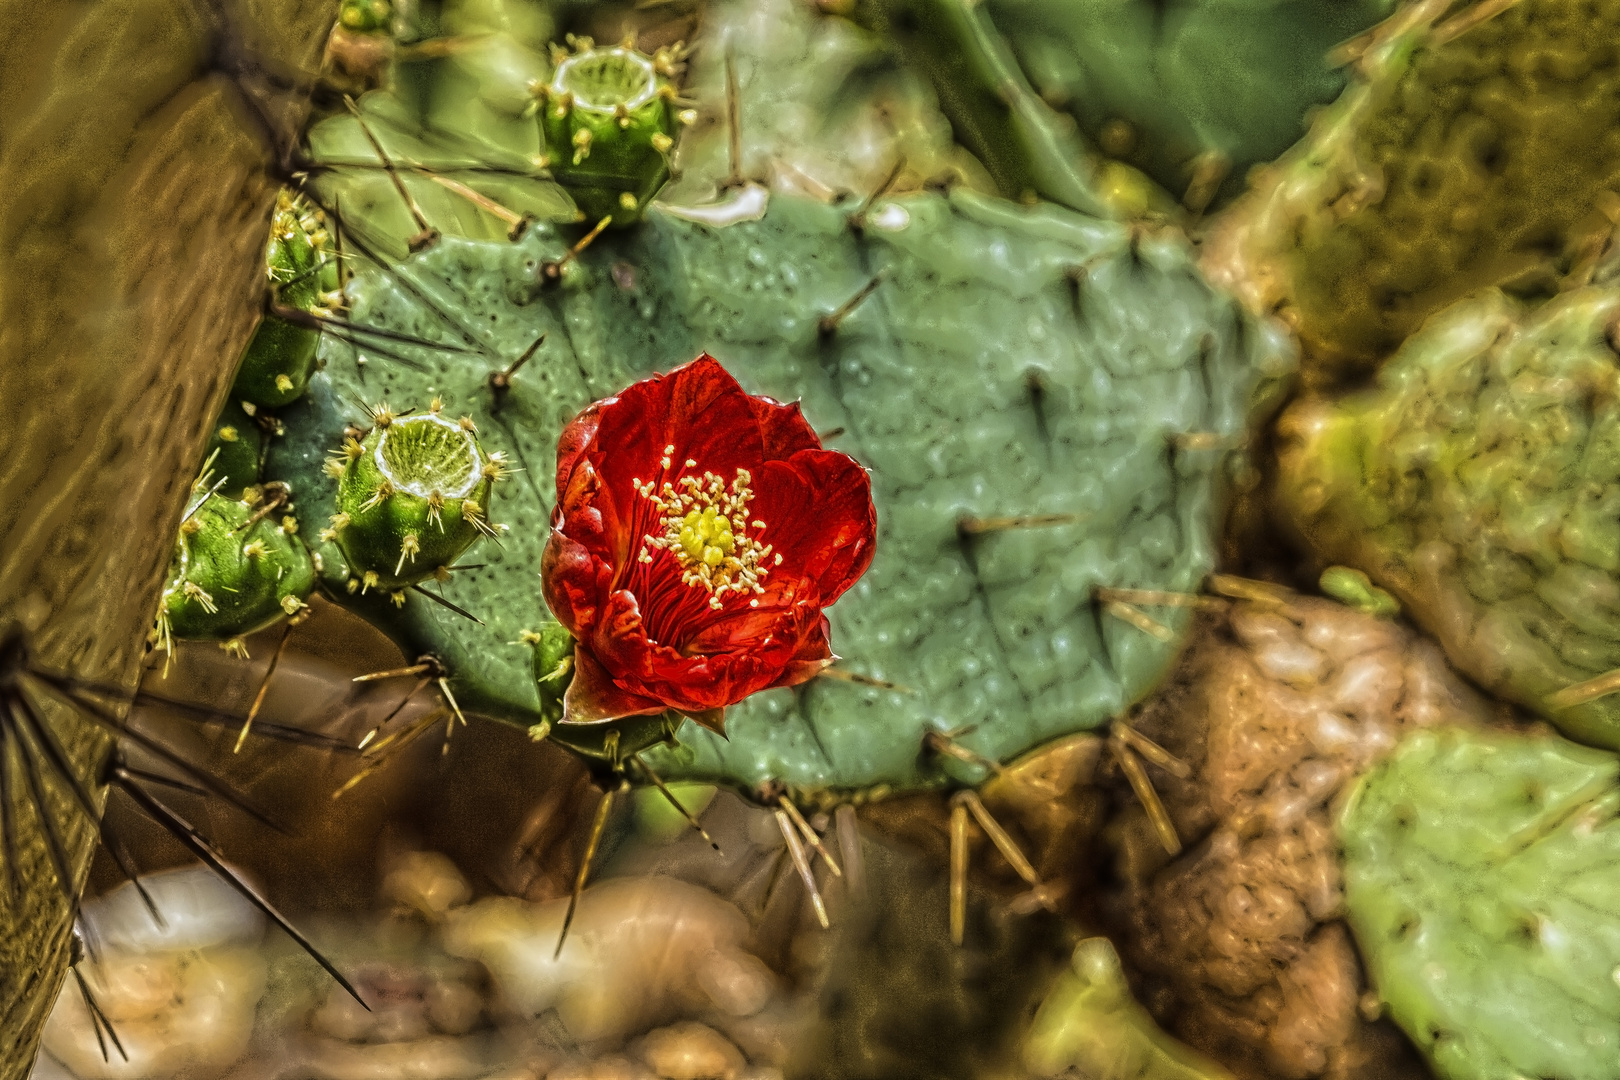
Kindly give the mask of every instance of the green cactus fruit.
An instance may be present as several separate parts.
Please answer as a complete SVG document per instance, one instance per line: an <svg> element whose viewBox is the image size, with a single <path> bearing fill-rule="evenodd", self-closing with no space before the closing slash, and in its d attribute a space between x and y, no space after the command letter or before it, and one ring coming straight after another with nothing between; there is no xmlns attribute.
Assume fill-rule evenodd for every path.
<svg viewBox="0 0 1620 1080"><path fill-rule="evenodd" d="M1434 312L1481 287L1500 286L1527 296L1543 296L1584 280L1620 213L1620 5L1572 0L1525 0L1501 10L1488 3L1452 14L1447 3L1422 3L1394 18L1359 59L1357 83L1318 121L1310 137L1286 157L1236 218L1237 233L1247 233L1246 276L1263 308L1286 302L1308 351L1321 356L1331 379L1374 365Z"/></svg>
<svg viewBox="0 0 1620 1080"><path fill-rule="evenodd" d="M1368 575L1359 570L1342 566L1330 566L1321 573L1319 580L1319 586L1323 593L1365 614L1383 618L1391 618L1400 614L1400 605L1388 592L1372 584Z"/></svg>
<svg viewBox="0 0 1620 1080"><path fill-rule="evenodd" d="M1620 1045L1620 937L1620 767L1612 754L1576 746L1557 737L1437 728L1411 735L1355 788L1340 821L1348 915L1380 1002L1421 1049L1441 1080L1516 1080L1525 1076L1599 1080L1615 1076Z"/></svg>
<svg viewBox="0 0 1620 1080"><path fill-rule="evenodd" d="M1240 195L1250 167L1276 158L1304 135L1306 111L1335 99L1347 82L1343 68L1330 62L1330 50L1384 18L1394 6L1393 0L1356 0L1326 5L1319 0L1181 0L1169 3L1124 3L1114 0L988 0L982 7L987 18L1005 37L1024 74L1043 100L1078 122L1082 134L1103 153L1137 168L1198 210Z"/></svg>
<svg viewBox="0 0 1620 1080"><path fill-rule="evenodd" d="M220 482L219 491L229 497L241 498L246 488L257 485L266 434L256 417L248 414L241 403L233 400L227 402L217 419L205 456L214 479Z"/></svg>
<svg viewBox="0 0 1620 1080"><path fill-rule="evenodd" d="M538 720L530 733L537 738L542 738L550 732L563 715L563 699L572 677L574 638L559 624L552 622L543 625L539 631L525 631L520 637L532 646L533 676L539 699Z"/></svg>
<svg viewBox="0 0 1620 1080"><path fill-rule="evenodd" d="M1022 1055L1026 1068L1035 1076L1055 1076L1073 1069L1073 1075L1140 1080L1232 1080L1228 1071L1165 1034L1132 995L1114 947L1106 938L1086 938L1075 946L1070 968L1059 976L1041 1003L1023 1044Z"/></svg>
<svg viewBox="0 0 1620 1080"><path fill-rule="evenodd" d="M753 787L772 780L813 792L927 786L984 777L983 759L1007 760L1034 744L1105 723L1151 688L1174 656L1187 609L1111 609L1093 599L1096 586L1195 591L1211 568L1225 451L1241 442L1256 388L1291 372L1291 352L1200 278L1185 239L1046 207L1025 208L960 191L881 199L863 211L775 195L758 219L708 226L655 203L635 229L606 233L573 258L552 228L538 224L518 243L445 239L395 265L359 269L349 289L353 322L454 344L455 352L401 346L406 363L355 364L348 344L329 338L327 364L271 449L266 475L291 481L307 501L334 489L320 462L363 394L404 400L441 392L502 441L524 471L502 494L503 544L444 585L446 598L484 620L480 626L417 594L397 609L337 590L416 655L431 651L447 666L463 706L530 728L544 720L533 651L518 635L548 622L537 575L549 528L558 432L581 409L647 375L712 351L750 392L801 402L812 427L872 470L880 533L873 568L829 613L842 678L757 695L727 714L727 739L685 723L674 747L658 746L644 756L663 777ZM614 724L554 727L551 737L601 757ZM619 749L668 740L674 723L652 716L624 726ZM942 736L969 759L923 750ZM381 567L391 572L398 558L397 537Z"/></svg>
<svg viewBox="0 0 1620 1080"><path fill-rule="evenodd" d="M152 636L155 645L170 651L174 640L233 640L301 611L317 580L314 561L298 535L299 526L281 490L255 491L253 501L238 500L200 490L180 528Z"/></svg>
<svg viewBox="0 0 1620 1080"><path fill-rule="evenodd" d="M243 356L231 394L232 399L271 408L285 405L302 395L316 366L320 334L317 329L268 313L262 319ZM273 304L306 313L319 304L325 233L317 214L309 204L284 192L278 201L266 254L266 264Z"/></svg>
<svg viewBox="0 0 1620 1080"><path fill-rule="evenodd" d="M667 179L677 123L673 101L674 52L666 49L651 57L629 47L597 48L587 39L579 39L579 51L570 55L560 51L551 82L537 86L536 108L553 176L568 192L589 224L609 216L616 227L634 223Z"/></svg>
<svg viewBox="0 0 1620 1080"><path fill-rule="evenodd" d="M1538 711L1573 739L1620 748L1620 700L1589 681L1620 667L1620 443L1620 380L1609 330L1620 315L1620 289L1589 287L1562 295L1533 311L1493 289L1437 314L1388 361L1375 388L1331 404L1313 399L1296 404L1282 419L1278 509L1323 561L1358 568L1395 596L1442 644L1454 664L1494 692Z"/></svg>
<svg viewBox="0 0 1620 1080"><path fill-rule="evenodd" d="M495 483L508 473L502 453L487 453L481 448L472 419L450 420L442 415L442 404L436 399L426 414L395 414L384 404L370 410L371 429L362 436L348 435L327 468L337 477L336 512L320 539L337 544L347 564L349 590L396 592L431 576L444 575L480 536L498 537L501 527L490 522L490 502Z"/></svg>

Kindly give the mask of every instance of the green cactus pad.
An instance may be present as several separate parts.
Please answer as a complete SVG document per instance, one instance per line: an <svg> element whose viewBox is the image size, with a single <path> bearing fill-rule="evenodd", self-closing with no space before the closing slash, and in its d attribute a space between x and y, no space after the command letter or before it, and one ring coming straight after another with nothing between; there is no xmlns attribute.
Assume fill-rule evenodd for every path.
<svg viewBox="0 0 1620 1080"><path fill-rule="evenodd" d="M1209 189L1195 194L1199 203L1228 199L1242 192L1249 167L1276 158L1304 134L1307 109L1333 100L1347 83L1344 69L1328 62L1333 47L1376 23L1393 9L1393 0L1329 3L1313 0L1189 0L1149 3L1114 0L989 0L982 7L990 22L1005 36L1026 77L1044 101L1075 119L1093 146L1143 171L1178 197L1200 182Z"/></svg>
<svg viewBox="0 0 1620 1080"><path fill-rule="evenodd" d="M1390 1014L1424 1052L1442 1080L1519 1080L1524 1077L1607 1080L1620 1070L1620 772L1614 755L1577 746L1558 738L1440 728L1416 733L1360 782L1346 805L1340 824L1349 917L1378 996Z"/></svg>
<svg viewBox="0 0 1620 1080"><path fill-rule="evenodd" d="M549 525L557 434L578 410L646 375L712 351L751 392L798 400L825 441L873 470L880 534L874 567L831 611L833 645L859 683L829 678L756 696L727 715L728 740L686 723L678 747L649 758L664 777L752 786L774 778L803 789L910 787L983 776L982 768L921 752L925 733L955 731L969 750L1000 760L1056 736L1101 725L1148 691L1174 656L1185 609L1155 610L1171 642L1101 613L1091 600L1096 584L1194 591L1211 567L1222 446L1241 438L1257 383L1291 371L1291 354L1200 279L1180 234L1152 234L1050 208L1025 209L966 193L882 199L856 232L845 209L778 196L761 219L712 228L655 205L638 229L606 234L558 274L544 273L564 243L543 225L516 244L445 240L396 266L359 273L351 287L353 319L478 352L412 352L414 368L376 360L359 369L352 348L334 340L310 395L284 415L289 434L273 446L266 475L292 480L307 507L336 498L321 461L356 414L358 394L412 401L439 392L525 470L495 493L490 513L512 529L443 586L444 596L487 622L481 627L414 593L396 610L372 594L350 595L339 558L326 561L334 591L417 653L436 652L450 669L462 705L527 727L541 720L530 647L519 635L549 622L537 575ZM489 384L544 335L545 341L500 394ZM876 278L879 284L837 323L830 318Z"/></svg>
<svg viewBox="0 0 1620 1080"><path fill-rule="evenodd" d="M1572 738L1620 748L1620 697L1561 703L1558 692L1620 667L1620 385L1608 329L1620 313L1620 290L1592 287L1565 294L1527 315L1521 305L1493 289L1437 315L1385 365L1377 388L1332 404L1305 400L1284 415L1278 505L1323 560L1358 568L1396 596L1440 641L1453 663L1494 692L1538 710Z"/></svg>
<svg viewBox="0 0 1620 1080"><path fill-rule="evenodd" d="M562 56L537 105L552 175L565 187L589 223L609 216L617 227L634 223L667 178L676 125L672 101L675 92L666 75L671 62L666 53L652 58L629 48L591 48L588 43L578 54Z"/></svg>
<svg viewBox="0 0 1620 1080"><path fill-rule="evenodd" d="M287 404L303 393L316 364L320 332L268 313L261 321L242 358L231 397L271 408ZM323 255L320 245L324 238L310 206L283 193L274 216L265 260L273 299L282 306L308 312L319 301Z"/></svg>
<svg viewBox="0 0 1620 1080"><path fill-rule="evenodd" d="M495 481L505 472L500 456L484 454L470 420L453 421L441 416L437 402L430 412L396 416L381 406L372 412L373 428L361 439L347 438L339 452L343 464L337 492L337 512L321 538L338 544L350 571L364 589L398 590L448 569L482 535L498 535L489 519L490 497Z"/></svg>
<svg viewBox="0 0 1620 1080"><path fill-rule="evenodd" d="M316 572L309 553L297 535L298 525L284 510L273 511L255 520L259 505L208 494L182 524L160 603L155 640L163 648L173 639L229 639L253 632L301 609L316 583Z"/></svg>
<svg viewBox="0 0 1620 1080"><path fill-rule="evenodd" d="M204 458L211 463L212 482L220 481L219 491L229 497L240 498L246 488L258 483L259 467L266 435L255 417L249 415L238 401L227 401L217 420Z"/></svg>
<svg viewBox="0 0 1620 1080"><path fill-rule="evenodd" d="M1477 12L1431 1L1393 20L1388 35L1361 57L1359 78L1257 196L1254 230L1272 268L1249 276L1276 280L1288 301L1305 345L1337 369L1367 368L1392 350L1430 314L1480 288L1496 285L1527 295L1547 295L1588 271L1620 212L1620 5L1569 0L1525 0L1462 29Z"/></svg>

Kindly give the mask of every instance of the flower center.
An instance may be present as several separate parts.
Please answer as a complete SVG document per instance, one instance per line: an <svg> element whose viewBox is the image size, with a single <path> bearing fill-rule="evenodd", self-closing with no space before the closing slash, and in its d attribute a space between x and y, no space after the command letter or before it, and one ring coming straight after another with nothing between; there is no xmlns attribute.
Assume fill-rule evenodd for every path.
<svg viewBox="0 0 1620 1080"><path fill-rule="evenodd" d="M709 607L720 609L727 594L764 593L762 582L768 575L773 545L761 544L748 533L764 529L766 522L748 519L747 504L753 497L750 471L739 468L729 486L721 477L706 471L700 476L682 476L656 490L653 482L632 481L638 493L649 500L659 516L659 534L646 533L638 561L651 564L654 549L669 550L681 567L683 584L710 592ZM674 446L666 448L662 464L667 469ZM776 555L770 565L779 565L783 557ZM696 463L688 459L686 467L694 467Z"/></svg>

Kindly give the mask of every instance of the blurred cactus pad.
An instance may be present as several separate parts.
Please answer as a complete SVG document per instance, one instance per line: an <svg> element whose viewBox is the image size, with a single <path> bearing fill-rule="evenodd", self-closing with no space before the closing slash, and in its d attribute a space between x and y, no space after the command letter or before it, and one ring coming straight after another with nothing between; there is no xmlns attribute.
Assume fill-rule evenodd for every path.
<svg viewBox="0 0 1620 1080"><path fill-rule="evenodd" d="M1452 728L1416 732L1358 784L1341 819L1348 915L1380 1003L1425 1053L1441 1080L1510 1080L1528 1076L1588 1080L1614 1077L1620 1042L1620 834L1620 769L1614 755L1574 745L1553 735L1534 736Z"/></svg>
<svg viewBox="0 0 1620 1080"><path fill-rule="evenodd" d="M982 768L922 752L927 732L955 732L970 751L999 761L1055 736L1103 724L1150 690L1174 657L1186 610L1156 610L1145 628L1101 613L1095 587L1195 591L1213 565L1222 465L1243 436L1253 401L1291 369L1291 353L1201 279L1180 233L1151 234L1053 208L1024 208L964 192L887 198L863 210L776 195L758 219L711 226L655 203L636 227L606 233L558 270L568 246L550 226L535 225L520 242L443 238L400 262L361 266L348 287L352 323L445 343L437 350L392 342L389 358L329 337L324 366L305 398L280 413L287 435L272 444L265 477L290 483L306 516L334 503L336 484L324 465L349 426L370 423L362 402L423 409L440 397L448 414L471 416L483 446L523 470L495 488L488 514L507 531L481 543L433 589L484 621L482 626L415 592L350 591L344 559L330 543L321 548L328 587L412 650L441 657L462 705L527 727L540 719L529 654L520 634L547 622L537 571L549 528L557 434L579 410L642 377L711 351L753 392L801 402L823 439L872 469L880 532L877 559L868 575L830 611L840 670L863 682L824 677L802 687L758 694L728 716L729 741L687 723L677 747L648 756L665 776L752 786L771 779L812 791L945 783L949 767L976 781ZM504 386L490 383L533 349Z"/></svg>
<svg viewBox="0 0 1620 1080"><path fill-rule="evenodd" d="M1389 353L1430 314L1482 287L1499 286L1531 298L1583 283L1620 216L1620 6L1610 0L1524 0L1510 6L1486 3L1460 9L1443 2L1415 3L1359 44L1356 82L1260 186L1248 222L1262 263L1246 273L1263 288L1276 284L1281 294L1262 298L1263 307L1287 299L1307 350L1338 368L1364 369Z"/></svg>
<svg viewBox="0 0 1620 1080"><path fill-rule="evenodd" d="M1571 737L1606 747L1620 747L1620 700L1599 677L1620 667L1620 383L1613 340L1620 290L1592 286L1565 294L1534 311L1493 289L1438 314L1385 365L1376 388L1333 403L1305 399L1283 415L1278 507L1323 560L1358 568L1395 595L1442 644L1453 663L1495 693L1538 710Z"/></svg>

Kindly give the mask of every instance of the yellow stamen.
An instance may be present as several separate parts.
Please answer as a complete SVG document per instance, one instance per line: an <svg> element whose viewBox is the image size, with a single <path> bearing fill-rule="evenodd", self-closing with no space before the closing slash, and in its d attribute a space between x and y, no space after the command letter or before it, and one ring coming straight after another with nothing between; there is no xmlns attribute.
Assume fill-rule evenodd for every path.
<svg viewBox="0 0 1620 1080"><path fill-rule="evenodd" d="M749 470L740 469L729 486L714 473L704 472L701 478L685 476L655 492L653 482L636 483L638 493L649 500L660 515L661 535L646 534L638 561L652 563L654 549L669 550L682 568L682 583L709 591L711 608L719 609L726 594L764 594L763 579L770 573L765 562L774 549L749 535L748 529L763 530L765 522L750 519L746 506L753 497ZM674 447L666 447L664 461L667 469ZM689 468L696 463L689 459L685 463Z"/></svg>

